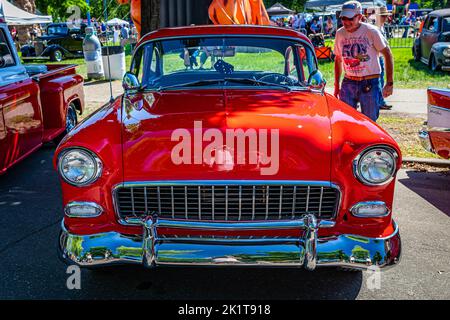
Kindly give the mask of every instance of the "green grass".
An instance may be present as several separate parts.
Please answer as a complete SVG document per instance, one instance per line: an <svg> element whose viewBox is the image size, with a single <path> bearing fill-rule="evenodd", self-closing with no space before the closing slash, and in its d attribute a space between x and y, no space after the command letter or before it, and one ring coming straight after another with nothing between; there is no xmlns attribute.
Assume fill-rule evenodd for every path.
<svg viewBox="0 0 450 320"><path fill-rule="evenodd" d="M438 156L425 150L421 145L418 136L418 132L422 126L425 117L406 117L399 114L387 114L385 113L380 115L380 117L376 122L387 131L397 142L402 152L403 157L437 158L439 158Z"/></svg>

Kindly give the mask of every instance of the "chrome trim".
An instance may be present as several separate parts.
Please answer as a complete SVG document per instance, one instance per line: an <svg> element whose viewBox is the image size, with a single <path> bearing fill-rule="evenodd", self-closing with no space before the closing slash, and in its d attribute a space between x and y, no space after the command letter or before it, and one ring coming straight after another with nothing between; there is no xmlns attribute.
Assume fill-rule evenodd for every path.
<svg viewBox="0 0 450 320"><path fill-rule="evenodd" d="M382 186L390 183L394 179L397 169L398 154L395 149L387 145L377 145L366 148L357 155L352 162L353 168L353 173L354 177L364 185L373 186ZM373 183L364 179L360 174L359 169L359 162L362 157L367 153L377 149L380 149L391 154L394 160L394 165L393 172L390 178L383 182L379 183Z"/></svg>
<svg viewBox="0 0 450 320"><path fill-rule="evenodd" d="M435 152L432 146L431 139L430 139L428 131L424 128L422 128L418 133L418 137L421 144L423 148L427 151L431 153L435 153Z"/></svg>
<svg viewBox="0 0 450 320"><path fill-rule="evenodd" d="M178 220L158 219L157 227L180 229L205 230L275 230L284 229L305 228L305 221L301 219L279 221L279 220L258 221L240 222L208 222L194 221ZM335 226L335 222L328 220L320 220L316 223L318 228L329 228Z"/></svg>
<svg viewBox="0 0 450 320"><path fill-rule="evenodd" d="M160 180L158 181L136 181L120 183L113 186L112 191L113 196L112 196L114 211L118 222L123 225L138 225L142 224L142 219L137 217L134 219L124 219L120 216L117 197L118 189L126 187L132 188L135 187L158 186L184 186L185 196L185 218L188 222L188 217L187 186L225 186L225 220L228 220L228 186L257 185L265 185L268 187L271 185L298 186L307 186L308 188L306 211L308 213L310 187L327 187L336 189L337 193L336 205L333 216L329 218L331 220L335 219L341 207L342 197L341 189L337 184L327 181L292 180L209 180ZM268 220L268 201L266 201L266 215L265 220ZM266 198L269 196L267 191Z"/></svg>
<svg viewBox="0 0 450 320"><path fill-rule="evenodd" d="M100 216L103 212L103 208L98 204L94 202L89 202L77 201L73 201L75 202L70 202L65 206L64 210L64 214L69 217L78 218L89 218L96 217ZM99 211L99 213L95 215L83 216L73 215L68 212L69 209L75 206L89 206L93 207Z"/></svg>
<svg viewBox="0 0 450 320"><path fill-rule="evenodd" d="M391 212L391 211L388 207L385 202L381 201L363 201L365 202L361 202L357 203L351 207L350 211L353 216L360 218L375 218L384 217L388 216ZM363 206L367 206L368 205L384 205L386 209L386 213L385 213L381 215L365 215L357 214L356 211L359 207Z"/></svg>
<svg viewBox="0 0 450 320"><path fill-rule="evenodd" d="M381 268L386 268L397 265L401 258L401 241L398 225L393 221L394 232L390 236L379 238L371 238L357 235L345 234L328 237L318 237L317 221L313 215L306 215L297 223L304 226L299 231L303 229L298 238L253 238L241 239L237 237L215 238L195 238L159 237L157 229L166 223L154 217L149 217L144 224L144 230L142 235L126 235L114 232L86 235L76 235L70 233L66 230L63 219L59 241L59 255L67 263L90 267L130 263L152 267L160 265L169 265L212 266L216 265L239 266L279 266L304 267L310 270L324 266L343 267L355 269L366 269L371 266L376 265Z"/></svg>
<svg viewBox="0 0 450 320"><path fill-rule="evenodd" d="M96 181L101 175L103 170L103 166L102 162L98 156L92 151L86 148L82 147L74 146L76 147L69 147L64 149L59 153L57 163L58 172L61 178L67 183L73 186L82 187L90 185ZM62 172L61 167L61 158L71 151L75 151L80 150L86 153L92 157L96 166L95 174L91 179L83 183L76 183L71 181L66 178Z"/></svg>
<svg viewBox="0 0 450 320"><path fill-rule="evenodd" d="M317 246L318 230L318 226L317 221L315 216L311 214L307 214L304 219L304 224L306 228L306 233L304 237L305 243L304 242L305 248L305 253L304 266L306 269L311 271L315 269L317 264Z"/></svg>

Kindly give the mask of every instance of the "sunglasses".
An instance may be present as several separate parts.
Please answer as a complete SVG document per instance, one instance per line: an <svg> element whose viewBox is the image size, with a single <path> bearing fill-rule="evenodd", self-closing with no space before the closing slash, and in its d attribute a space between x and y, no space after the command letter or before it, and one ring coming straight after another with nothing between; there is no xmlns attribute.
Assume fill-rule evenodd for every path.
<svg viewBox="0 0 450 320"><path fill-rule="evenodd" d="M344 21L353 21L356 17L355 15L353 18L343 17L341 17L341 20Z"/></svg>

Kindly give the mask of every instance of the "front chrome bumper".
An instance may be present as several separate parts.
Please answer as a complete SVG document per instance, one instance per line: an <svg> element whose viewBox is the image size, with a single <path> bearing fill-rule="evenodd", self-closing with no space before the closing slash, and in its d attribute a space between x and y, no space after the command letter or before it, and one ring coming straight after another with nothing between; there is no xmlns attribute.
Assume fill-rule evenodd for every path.
<svg viewBox="0 0 450 320"><path fill-rule="evenodd" d="M202 223L155 219L149 218L144 224L144 232L142 236L131 236L113 232L80 236L68 233L63 222L59 242L60 255L66 263L87 267L121 264L139 264L149 267L164 265L210 266L215 265L240 266L266 266L303 267L309 270L324 266L336 266L357 269L366 269L371 266L387 267L399 264L401 253L401 243L398 225L393 221L395 231L390 236L383 238L369 238L356 235L341 235L323 238L318 238L318 229L330 226L317 220L313 215L305 215L303 219L277 222ZM243 229L252 230L272 230L298 227L300 236L296 238L241 238L169 237L158 237L158 228L185 228L187 223L192 229L211 230Z"/></svg>

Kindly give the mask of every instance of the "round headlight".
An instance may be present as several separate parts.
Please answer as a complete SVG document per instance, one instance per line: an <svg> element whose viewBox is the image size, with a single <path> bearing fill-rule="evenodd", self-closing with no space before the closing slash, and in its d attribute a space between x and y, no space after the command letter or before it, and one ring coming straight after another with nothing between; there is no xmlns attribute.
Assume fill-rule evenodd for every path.
<svg viewBox="0 0 450 320"><path fill-rule="evenodd" d="M396 164L397 156L394 150L377 146L376 148L372 148L361 153L354 161L354 171L356 176L362 183L370 185L381 185L389 181L393 176L396 170Z"/></svg>
<svg viewBox="0 0 450 320"><path fill-rule="evenodd" d="M101 174L102 168L102 164L100 160L96 155L89 151L84 149L70 149L62 152L59 158L58 168L61 176L67 183L77 186L84 186L93 183Z"/></svg>
<svg viewBox="0 0 450 320"><path fill-rule="evenodd" d="M445 48L443 51L443 55L446 57L450 57L450 48Z"/></svg>

